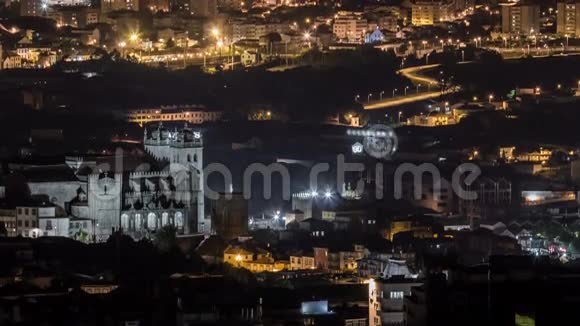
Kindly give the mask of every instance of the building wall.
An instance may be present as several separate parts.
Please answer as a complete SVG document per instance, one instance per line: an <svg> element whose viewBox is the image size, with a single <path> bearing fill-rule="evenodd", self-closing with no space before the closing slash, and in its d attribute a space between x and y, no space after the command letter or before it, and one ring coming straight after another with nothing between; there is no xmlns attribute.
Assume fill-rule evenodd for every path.
<svg viewBox="0 0 580 326"><path fill-rule="evenodd" d="M411 294L411 288L422 284L420 282L416 282L406 279L400 281L377 279L369 281L369 326L390 325L405 325L405 312L404 297Z"/></svg>
<svg viewBox="0 0 580 326"><path fill-rule="evenodd" d="M57 181L55 182L28 182L28 185L31 195L48 195L51 203L64 209L70 201L74 199L77 195L77 190L84 187L86 192L86 183L78 181Z"/></svg>
<svg viewBox="0 0 580 326"><path fill-rule="evenodd" d="M106 241L112 233L113 229L118 230L121 210L121 200L122 176L119 172L109 177L105 177L104 175L94 174L89 175L88 180L88 197L89 219L97 221L97 226L96 235L97 241Z"/></svg>
<svg viewBox="0 0 580 326"><path fill-rule="evenodd" d="M16 210L14 209L0 209L0 223L3 223L6 229L8 238L9 237L13 237L17 235L17 231L16 226L17 228L16 217Z"/></svg>
<svg viewBox="0 0 580 326"><path fill-rule="evenodd" d="M451 6L444 2L418 2L412 5L412 25L418 26L433 25L433 24L450 20L451 16Z"/></svg>
<svg viewBox="0 0 580 326"><path fill-rule="evenodd" d="M539 33L540 23L539 25L540 9L538 5L519 5L507 5L502 7L502 33L507 34L519 34L526 35Z"/></svg>
<svg viewBox="0 0 580 326"><path fill-rule="evenodd" d="M50 218L38 218L39 224L38 226L42 233L40 234L43 236L48 236L69 237L69 217L56 218L58 217L52 217Z"/></svg>
<svg viewBox="0 0 580 326"><path fill-rule="evenodd" d="M16 230L16 234L25 237L31 237L31 231L38 228L38 207L22 206L16 206L16 221L17 225Z"/></svg>
<svg viewBox="0 0 580 326"><path fill-rule="evenodd" d="M232 194L232 199L227 199L224 194L220 194L220 198L214 203L214 207L212 210L212 230L219 235L227 239L235 238L248 234L248 200L245 199L241 193Z"/></svg>
<svg viewBox="0 0 580 326"><path fill-rule="evenodd" d="M366 29L368 28L368 24L366 19L359 13L342 11L343 12L338 12L335 18L333 26L333 33L336 39L346 42L351 43L363 43L364 41Z"/></svg>

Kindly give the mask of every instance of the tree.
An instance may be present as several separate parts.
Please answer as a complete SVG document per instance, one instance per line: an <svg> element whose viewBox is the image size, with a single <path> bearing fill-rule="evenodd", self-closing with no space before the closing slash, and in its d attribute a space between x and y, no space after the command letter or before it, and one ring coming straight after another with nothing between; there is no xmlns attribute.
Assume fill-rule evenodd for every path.
<svg viewBox="0 0 580 326"><path fill-rule="evenodd" d="M569 249L572 253L576 254L580 253L580 238L575 238L577 237L573 238L571 242L570 243Z"/></svg>
<svg viewBox="0 0 580 326"><path fill-rule="evenodd" d="M166 225L160 229L155 233L154 242L155 246L157 247L160 252L166 253L177 247L176 228L171 225Z"/></svg>
<svg viewBox="0 0 580 326"><path fill-rule="evenodd" d="M8 232L5 226L5 223L4 222L0 222L0 237L6 237L8 234Z"/></svg>
<svg viewBox="0 0 580 326"><path fill-rule="evenodd" d="M167 40L166 45L166 49L171 49L175 47L175 42L171 38Z"/></svg>

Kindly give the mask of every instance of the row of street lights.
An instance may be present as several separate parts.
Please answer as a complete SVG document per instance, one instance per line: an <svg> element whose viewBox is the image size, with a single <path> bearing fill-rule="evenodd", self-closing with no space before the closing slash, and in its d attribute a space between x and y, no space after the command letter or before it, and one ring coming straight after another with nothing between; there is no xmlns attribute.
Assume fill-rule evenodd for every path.
<svg viewBox="0 0 580 326"><path fill-rule="evenodd" d="M407 93L410 88L409 86L405 86L403 89L404 96L407 96ZM379 101L382 101L384 96L383 96L385 92L384 90L379 92ZM373 93L369 93L367 96L367 103L371 103L370 102L373 96ZM422 84L417 84L416 86L415 84L416 90L416 94L418 94L420 89L422 86ZM392 90L392 97L394 98L399 89L395 88L393 89ZM354 101L356 102L360 99L360 95L358 94L354 97Z"/></svg>

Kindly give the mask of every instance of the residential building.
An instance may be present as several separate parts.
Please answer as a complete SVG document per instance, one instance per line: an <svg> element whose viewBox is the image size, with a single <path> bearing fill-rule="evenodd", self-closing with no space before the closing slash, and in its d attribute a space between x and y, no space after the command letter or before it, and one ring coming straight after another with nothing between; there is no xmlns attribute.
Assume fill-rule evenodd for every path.
<svg viewBox="0 0 580 326"><path fill-rule="evenodd" d="M3 52L2 55L1 68L4 69L17 69L22 68L22 59L20 56L13 52Z"/></svg>
<svg viewBox="0 0 580 326"><path fill-rule="evenodd" d="M42 67L46 67L51 65L56 62L56 52L52 50L50 46L40 45L26 44L24 45L18 45L16 48L16 54L22 58L22 66L32 67L36 67L42 64Z"/></svg>
<svg viewBox="0 0 580 326"><path fill-rule="evenodd" d="M289 269L292 270L303 270L316 269L315 259L313 255L305 256L307 255L299 255L295 256L291 255L290 258L290 262Z"/></svg>
<svg viewBox="0 0 580 326"><path fill-rule="evenodd" d="M412 4L412 24L416 26L420 26L431 25L441 22L450 21L452 18L453 5L445 1L426 1L422 0L416 2Z"/></svg>
<svg viewBox="0 0 580 326"><path fill-rule="evenodd" d="M99 10L95 8L78 6L59 6L57 7L53 7L49 15L50 18L56 21L57 26L69 26L77 28L85 28L87 25L99 23Z"/></svg>
<svg viewBox="0 0 580 326"><path fill-rule="evenodd" d="M450 213L456 211L456 200L451 183L447 179L442 177L436 182L431 174L424 175L419 181L419 189L416 190L417 182L414 174L407 173L402 176L400 198L408 201L414 205L425 208L440 213Z"/></svg>
<svg viewBox="0 0 580 326"><path fill-rule="evenodd" d="M139 0L103 0L101 3L101 12L106 13L113 11L127 10L132 11L139 11L140 7L139 6Z"/></svg>
<svg viewBox="0 0 580 326"><path fill-rule="evenodd" d="M426 127L432 127L450 125L456 124L457 122L453 116L453 115L445 113L437 113L433 114L421 115L416 115L406 121L408 125L412 125Z"/></svg>
<svg viewBox="0 0 580 326"><path fill-rule="evenodd" d="M406 232L412 232L414 238L429 238L433 237L433 233L431 225L420 220L408 218L404 218L406 219L395 220L390 223L390 226L385 235L385 238L391 241L393 241L395 235L399 233Z"/></svg>
<svg viewBox="0 0 580 326"><path fill-rule="evenodd" d="M396 326L405 325L405 297L411 295L411 288L419 286L423 283L417 279L400 277L393 277L388 279L379 278L375 279L370 279L369 284L369 326L385 326L389 325Z"/></svg>
<svg viewBox="0 0 580 326"><path fill-rule="evenodd" d="M575 36L580 36L580 2L576 0L571 1L563 1L557 3L557 33L562 35Z"/></svg>
<svg viewBox="0 0 580 326"><path fill-rule="evenodd" d="M260 53L256 51L244 51L241 55L241 61L242 65L247 66L245 67L255 65L260 62Z"/></svg>
<svg viewBox="0 0 580 326"><path fill-rule="evenodd" d="M23 0L21 1L20 2L20 15L23 16L46 16L48 11L47 12L48 8L45 2L43 7L43 1L39 0Z"/></svg>
<svg viewBox="0 0 580 326"><path fill-rule="evenodd" d="M93 225L93 221L87 218L81 218L71 217L69 220L69 233L68 237L75 240L83 242L88 243L94 240L94 230L95 225Z"/></svg>
<svg viewBox="0 0 580 326"><path fill-rule="evenodd" d="M205 122L218 121L221 117L223 112L219 111L210 111L201 106L191 105L187 105L183 106L163 106L158 108L146 109L141 109L131 110L126 113L126 120L129 122L133 122L142 125L152 122L181 121L185 121L192 124L201 124Z"/></svg>
<svg viewBox="0 0 580 326"><path fill-rule="evenodd" d="M250 248L250 246L240 245L229 245L224 251L224 262L238 268L244 268L256 273L265 272L277 272L285 269L286 263L280 261L276 261L269 252L260 248Z"/></svg>
<svg viewBox="0 0 580 326"><path fill-rule="evenodd" d="M335 16L333 27L333 32L334 36L339 42L352 43L363 43L365 39L366 31L368 29L368 25L367 21L360 12L339 11Z"/></svg>
<svg viewBox="0 0 580 326"><path fill-rule="evenodd" d="M35 238L43 235L38 227L38 218L39 216L38 207L34 204L27 206L16 206L16 234L25 237L30 237Z"/></svg>
<svg viewBox="0 0 580 326"><path fill-rule="evenodd" d="M213 17L217 16L217 0L190 0L189 6L191 14L198 17Z"/></svg>
<svg viewBox="0 0 580 326"><path fill-rule="evenodd" d="M357 268L357 261L363 258L368 251L361 245L355 245L353 246L346 246L342 245L338 246L322 247L314 247L314 263L316 268L319 269L326 270L337 273L350 272L356 272Z"/></svg>
<svg viewBox="0 0 580 326"><path fill-rule="evenodd" d="M514 2L502 5L501 15L502 15L502 34L529 35L539 33L540 23L540 5L522 3Z"/></svg>
<svg viewBox="0 0 580 326"><path fill-rule="evenodd" d="M17 236L16 210L12 208L0 208L0 224L4 224L3 225L6 231L6 236L10 237L14 237ZM1 234L0 234L1 237L3 235ZM2 229L1 226L0 229Z"/></svg>
<svg viewBox="0 0 580 326"><path fill-rule="evenodd" d="M276 22L267 22L262 20L248 19L235 19L231 21L232 34L232 38L234 42L245 39L253 40L257 40L262 36L266 35L270 33L276 33L280 34L289 32L290 30L289 25L284 23Z"/></svg>

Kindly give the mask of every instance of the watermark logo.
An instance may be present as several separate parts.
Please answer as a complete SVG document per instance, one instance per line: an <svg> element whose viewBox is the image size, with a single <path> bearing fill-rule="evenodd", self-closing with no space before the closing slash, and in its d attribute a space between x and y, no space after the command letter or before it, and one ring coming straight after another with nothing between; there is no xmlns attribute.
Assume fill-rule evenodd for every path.
<svg viewBox="0 0 580 326"><path fill-rule="evenodd" d="M364 151L370 156L379 159L390 159L396 151L398 146L398 139L393 129L385 125L375 124L366 129L351 129L347 130L347 135L363 137L363 143L356 142L352 147L353 154L360 154Z"/></svg>

